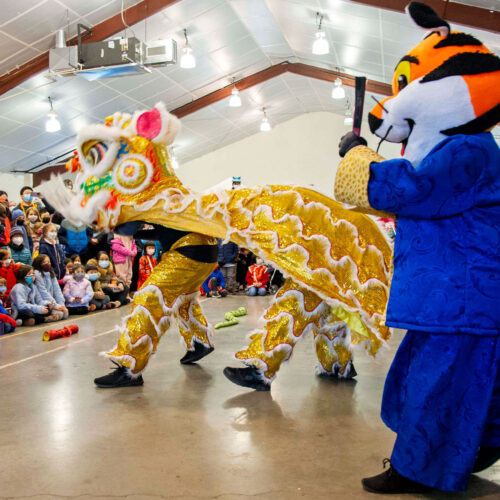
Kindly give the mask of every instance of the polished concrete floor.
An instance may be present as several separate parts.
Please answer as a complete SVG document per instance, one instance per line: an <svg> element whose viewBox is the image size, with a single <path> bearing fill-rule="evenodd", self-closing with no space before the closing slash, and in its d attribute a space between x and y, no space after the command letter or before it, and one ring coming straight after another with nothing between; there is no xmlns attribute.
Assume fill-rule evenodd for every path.
<svg viewBox="0 0 500 500"><path fill-rule="evenodd" d="M270 298L236 296L223 299L208 299L201 304L209 319L215 323L223 319L224 312L245 304L249 312L239 325L217 331L216 351L197 366L185 367L177 362L184 353L175 330L171 330L163 340L158 353L146 373L144 387L102 391L94 387L92 379L107 372L111 363L96 354L112 346L118 335L112 327L120 323L128 308L78 318L80 333L72 338L41 342L42 328L19 329L15 334L0 338L0 498L50 499L54 498L151 500L156 499L299 499L378 498L361 491L360 477L380 472L382 458L389 456L395 436L380 422L379 411L384 379L401 336L397 335L376 361L360 354L356 359L357 380L349 382L326 381L315 377L312 338L307 338L297 347L291 362L282 369L270 393L259 393L232 385L222 375L223 366L234 363L232 353L242 345ZM500 498L500 465L471 480L469 491L461 495L433 494L428 498Z"/></svg>

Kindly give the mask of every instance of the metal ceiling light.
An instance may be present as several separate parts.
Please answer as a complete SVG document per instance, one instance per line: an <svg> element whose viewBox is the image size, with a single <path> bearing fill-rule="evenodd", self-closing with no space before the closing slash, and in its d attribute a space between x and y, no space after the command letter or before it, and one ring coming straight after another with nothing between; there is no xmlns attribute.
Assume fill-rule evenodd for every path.
<svg viewBox="0 0 500 500"><path fill-rule="evenodd" d="M187 31L185 28L184 31L185 43L182 50L182 55L180 61L180 67L187 69L194 68L196 65L196 60L193 54L193 51L189 43L187 35Z"/></svg>
<svg viewBox="0 0 500 500"><path fill-rule="evenodd" d="M260 131L263 132L267 132L271 130L271 126L268 120L266 113L265 108L262 109L264 115L260 125Z"/></svg>
<svg viewBox="0 0 500 500"><path fill-rule="evenodd" d="M48 119L45 124L45 128L46 132L50 132L51 133L59 131L61 128L60 122L58 121L56 112L54 111L51 97L49 95L48 99L50 104L50 110L48 114Z"/></svg>
<svg viewBox="0 0 500 500"><path fill-rule="evenodd" d="M312 46L312 53L316 55L324 55L329 53L329 43L326 38L326 34L322 27L322 22L324 16L317 12L316 17L318 27L315 35L315 39Z"/></svg>
<svg viewBox="0 0 500 500"><path fill-rule="evenodd" d="M332 90L331 98L336 99L341 99L345 98L345 90L343 86L341 78L337 78L334 83L334 87Z"/></svg>
<svg viewBox="0 0 500 500"><path fill-rule="evenodd" d="M234 82L235 80L233 77L233 88L231 92L231 96L229 100L229 106L232 107L241 107L242 104L240 95L238 90Z"/></svg>

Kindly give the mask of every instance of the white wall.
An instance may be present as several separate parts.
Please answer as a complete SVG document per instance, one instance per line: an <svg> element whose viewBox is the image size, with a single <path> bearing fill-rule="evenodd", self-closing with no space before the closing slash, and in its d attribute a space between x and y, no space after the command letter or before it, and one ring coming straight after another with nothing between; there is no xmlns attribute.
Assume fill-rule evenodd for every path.
<svg viewBox="0 0 500 500"><path fill-rule="evenodd" d="M318 112L305 114L276 126L268 133L258 132L251 136L181 165L176 172L185 185L199 191L204 190L232 176L241 176L243 185L250 186L261 184L294 184L312 188L332 197L335 171L340 159L338 155L338 145L340 137L351 129L343 125L343 116L325 112ZM401 146L385 143L381 147L380 153L388 158L397 157ZM369 131L368 125L364 122L361 133L367 138L371 147L376 147L378 141Z"/></svg>
<svg viewBox="0 0 500 500"><path fill-rule="evenodd" d="M18 175L7 173L0 173L0 190L6 191L9 196L9 201L20 202L20 191L22 187L27 186L32 186L32 174Z"/></svg>

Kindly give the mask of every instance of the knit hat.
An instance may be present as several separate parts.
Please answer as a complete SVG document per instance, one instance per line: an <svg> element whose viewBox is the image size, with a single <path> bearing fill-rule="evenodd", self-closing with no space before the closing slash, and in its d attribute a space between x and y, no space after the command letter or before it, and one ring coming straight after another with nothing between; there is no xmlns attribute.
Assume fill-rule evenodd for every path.
<svg viewBox="0 0 500 500"><path fill-rule="evenodd" d="M21 227L19 226L13 226L10 231L10 236L11 238L17 235L23 236L24 238L24 234Z"/></svg>
<svg viewBox="0 0 500 500"><path fill-rule="evenodd" d="M18 218L19 217L25 217L25 216L24 212L20 209L16 209L12 211L12 220L14 220Z"/></svg>

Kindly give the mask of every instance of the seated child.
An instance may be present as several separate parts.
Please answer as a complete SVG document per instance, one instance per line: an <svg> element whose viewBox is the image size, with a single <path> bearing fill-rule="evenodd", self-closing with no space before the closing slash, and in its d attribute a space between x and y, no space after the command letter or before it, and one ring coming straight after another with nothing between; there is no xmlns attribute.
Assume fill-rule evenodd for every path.
<svg viewBox="0 0 500 500"><path fill-rule="evenodd" d="M43 300L34 285L34 271L31 266L20 264L17 273L17 283L12 289L10 295L12 307L12 317L22 320L23 326L32 326L36 324L47 322L57 321L60 316L52 314L52 305L47 301Z"/></svg>
<svg viewBox="0 0 500 500"><path fill-rule="evenodd" d="M255 295L263 296L267 294L266 288L269 280L269 276L267 268L264 264L262 258L257 258L256 263L250 266L247 272L246 280L248 288L246 294L250 296L257 296Z"/></svg>
<svg viewBox="0 0 500 500"><path fill-rule="evenodd" d="M58 316L58 320L66 319L68 316L68 311L65 305L65 300L55 274L51 266L49 256L41 254L34 259L33 264L35 279L34 285L43 300L52 305L52 314Z"/></svg>
<svg viewBox="0 0 500 500"><path fill-rule="evenodd" d="M6 281L4 278L0 278L0 335L12 333L18 324L10 315L8 311L3 307L3 300L7 288L6 285ZM18 323L21 324L21 322Z"/></svg>
<svg viewBox="0 0 500 500"><path fill-rule="evenodd" d="M66 282L72 277L73 273L73 261L69 258L65 257L65 273L62 279L58 280L59 284L63 288Z"/></svg>
<svg viewBox="0 0 500 500"><path fill-rule="evenodd" d="M225 282L224 277L218 265L216 265L214 270L210 276L204 281L201 287L200 293L209 297L226 297L228 293L225 289Z"/></svg>
<svg viewBox="0 0 500 500"><path fill-rule="evenodd" d="M139 261L139 277L137 285L137 289L140 289L144 283L150 276L154 268L157 264L157 260L155 256L156 249L154 241L147 241L144 246L144 253L141 257Z"/></svg>
<svg viewBox="0 0 500 500"><path fill-rule="evenodd" d="M101 285L105 294L109 296L111 301L119 301L123 305L129 304L130 300L128 297L129 289L122 281L117 278L114 272L114 267L109 258L108 254L104 251L100 251L97 256L97 260L93 259L88 260L88 264L92 264L97 266L100 276Z"/></svg>
<svg viewBox="0 0 500 500"><path fill-rule="evenodd" d="M15 226L11 229L10 240L10 251L12 258L15 263L20 263L28 265L32 265L32 258L31 254L30 249L25 246L23 233L21 227Z"/></svg>
<svg viewBox="0 0 500 500"><path fill-rule="evenodd" d="M90 303L96 305L96 310L109 309L117 307L121 305L119 301L110 301L110 297L103 292L100 278L100 274L97 267L93 264L87 263L86 268L87 278L91 283L94 295Z"/></svg>
<svg viewBox="0 0 500 500"><path fill-rule="evenodd" d="M89 280L85 278L85 267L81 264L75 264L73 267L73 275L67 280L63 290L63 294L66 300L66 306L68 309L70 315L81 314L86 314L90 311L94 311L96 308L96 304L90 304L90 302L94 296L92 286Z"/></svg>
<svg viewBox="0 0 500 500"><path fill-rule="evenodd" d="M15 264L12 262L11 255L9 249L5 248L0 250L0 278L4 278L6 281L6 290L4 303L6 307L10 307L10 293L12 289L15 285L17 281L16 274L20 264Z"/></svg>

